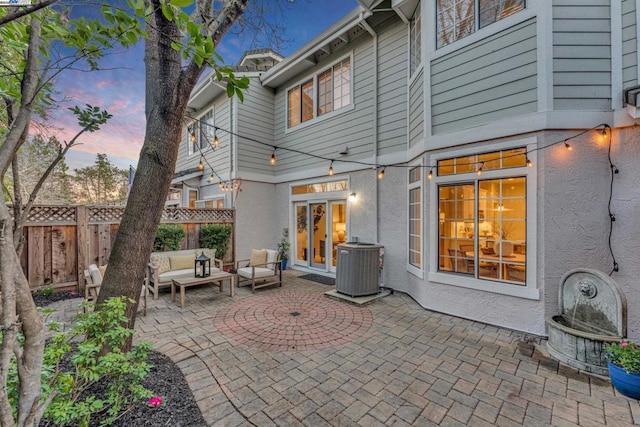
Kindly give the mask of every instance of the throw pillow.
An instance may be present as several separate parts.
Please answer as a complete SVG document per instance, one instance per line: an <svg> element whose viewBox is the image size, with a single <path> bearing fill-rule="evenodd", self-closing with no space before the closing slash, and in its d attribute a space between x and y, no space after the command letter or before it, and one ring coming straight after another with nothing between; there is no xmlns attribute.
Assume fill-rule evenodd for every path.
<svg viewBox="0 0 640 427"><path fill-rule="evenodd" d="M169 256L170 264L173 271L177 270L190 269L194 269L195 255L175 255L173 256Z"/></svg>
<svg viewBox="0 0 640 427"><path fill-rule="evenodd" d="M265 250L260 250L252 249L250 260L250 266L258 266L262 265L263 267L266 262L267 255L267 251Z"/></svg>
<svg viewBox="0 0 640 427"><path fill-rule="evenodd" d="M165 254L159 253L155 253L150 255L150 263L158 268L158 273L161 274L171 270L171 266L170 264L169 257Z"/></svg>
<svg viewBox="0 0 640 427"><path fill-rule="evenodd" d="M102 276L99 269L95 264L91 264L88 269L93 284L97 285L101 285L102 281Z"/></svg>
<svg viewBox="0 0 640 427"><path fill-rule="evenodd" d="M202 248L204 249L200 249L196 250L196 256L200 256L200 254L205 253L203 254L209 258L210 258L213 267L216 250L217 249Z"/></svg>

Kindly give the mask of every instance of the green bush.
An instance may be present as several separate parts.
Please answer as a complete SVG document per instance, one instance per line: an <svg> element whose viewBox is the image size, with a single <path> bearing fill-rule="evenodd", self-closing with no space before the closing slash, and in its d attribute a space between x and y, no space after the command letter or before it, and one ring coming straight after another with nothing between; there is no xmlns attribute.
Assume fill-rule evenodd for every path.
<svg viewBox="0 0 640 427"><path fill-rule="evenodd" d="M182 226L175 224L160 224L156 233L154 244L154 251L170 251L179 250L182 241L186 234Z"/></svg>
<svg viewBox="0 0 640 427"><path fill-rule="evenodd" d="M58 332L47 344L45 348L42 373L42 402L55 393L44 414L44 418L56 425L88 425L92 415L102 413L102 425L111 425L124 411L129 410L140 400L155 395L151 391L142 386L141 381L148 373L152 367L146 361L152 347L150 343L141 343L128 352L123 352L118 348L133 334L133 330L123 327L129 321L125 315L126 297L117 297L105 301L101 310L78 314L69 332ZM7 390L15 417L17 405L18 374L14 357L8 372ZM100 395L93 394L91 387L99 381L107 386L100 387ZM105 354L101 353L103 348L110 348L109 352ZM58 325L52 324L49 329L56 330ZM93 302L84 304L92 307Z"/></svg>
<svg viewBox="0 0 640 427"><path fill-rule="evenodd" d="M211 224L201 226L200 231L200 240L199 238L200 247L205 248L216 249L216 258L223 259L230 247L230 239L232 232L232 227L228 225L221 225Z"/></svg>

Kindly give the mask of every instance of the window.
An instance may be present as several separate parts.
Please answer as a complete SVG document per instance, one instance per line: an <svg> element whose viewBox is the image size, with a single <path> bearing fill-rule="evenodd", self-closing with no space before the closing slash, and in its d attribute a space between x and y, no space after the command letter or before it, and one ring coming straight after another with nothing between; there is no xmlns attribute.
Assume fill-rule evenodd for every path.
<svg viewBox="0 0 640 427"><path fill-rule="evenodd" d="M476 31L526 8L525 7L525 0L436 0L437 48L442 47L475 32Z"/></svg>
<svg viewBox="0 0 640 427"><path fill-rule="evenodd" d="M410 75L411 77L419 66L420 66L421 60L421 6L419 2L410 23Z"/></svg>
<svg viewBox="0 0 640 427"><path fill-rule="evenodd" d="M486 165L487 170L500 170L520 167L526 170L526 149L520 148L438 161L438 176L446 179L439 179L437 188L438 202L438 271L442 272L522 286L526 284L527 208L527 174L519 175L516 169L506 177L483 177L475 172L479 165ZM448 179L457 181L447 183Z"/></svg>
<svg viewBox="0 0 640 427"><path fill-rule="evenodd" d="M287 127L291 128L305 122L342 108L351 104L351 58L346 58L310 79L288 90L287 95Z"/></svg>
<svg viewBox="0 0 640 427"><path fill-rule="evenodd" d="M204 150L210 147L210 143L213 143L214 131L214 127L213 110L209 110L205 115L200 118L200 125L199 140L198 142L200 150Z"/></svg>
<svg viewBox="0 0 640 427"><path fill-rule="evenodd" d="M183 140L187 146L189 155L193 154L198 152L198 139L197 124L198 123L194 122L188 126L187 125L186 131L183 137Z"/></svg>
<svg viewBox="0 0 640 427"><path fill-rule="evenodd" d="M420 165L409 170L409 228L408 232L409 244L409 252L408 257L409 261L409 265L422 270L422 252L421 248L422 242L422 189L421 182L422 170Z"/></svg>

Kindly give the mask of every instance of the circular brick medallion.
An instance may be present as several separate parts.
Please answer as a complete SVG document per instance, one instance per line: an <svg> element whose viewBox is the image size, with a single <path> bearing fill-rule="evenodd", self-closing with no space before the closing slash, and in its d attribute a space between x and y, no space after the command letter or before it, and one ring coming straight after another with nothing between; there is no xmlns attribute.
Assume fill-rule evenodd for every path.
<svg viewBox="0 0 640 427"><path fill-rule="evenodd" d="M228 308L218 313L214 320L214 324L219 331L238 343L275 351L289 351L316 350L345 344L366 333L372 324L372 315L369 309L354 306L325 297L323 293L291 290L286 290L276 294L252 296L237 302Z"/></svg>

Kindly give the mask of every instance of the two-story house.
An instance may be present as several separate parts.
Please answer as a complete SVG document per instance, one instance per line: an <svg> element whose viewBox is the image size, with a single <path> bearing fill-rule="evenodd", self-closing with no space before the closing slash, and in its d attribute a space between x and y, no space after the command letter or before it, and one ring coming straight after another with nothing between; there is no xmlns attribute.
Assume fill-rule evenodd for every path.
<svg viewBox="0 0 640 427"><path fill-rule="evenodd" d="M624 290L629 303L628 336L640 339L640 313L632 309L640 294L632 279L640 273L640 223L636 185L640 164L635 87L639 85L638 39L640 8L636 0L561 1L489 0L424 1L412 0L361 1L358 8L285 59L275 54L266 69L250 72L251 84L243 103L228 98L213 80L200 83L190 101L192 124L187 123L175 183L182 186L182 203L234 206L237 211L237 255L247 255L251 247L273 247L285 232L292 245L290 264L299 269L331 275L336 270L336 245L347 240L378 242L385 246L384 285L409 294L425 308L543 335L546 317L558 313L558 287L564 273L579 266L609 272ZM192 130L203 122L214 124L207 139L221 141L215 150ZM201 171L197 164L203 155L207 161Z"/></svg>

